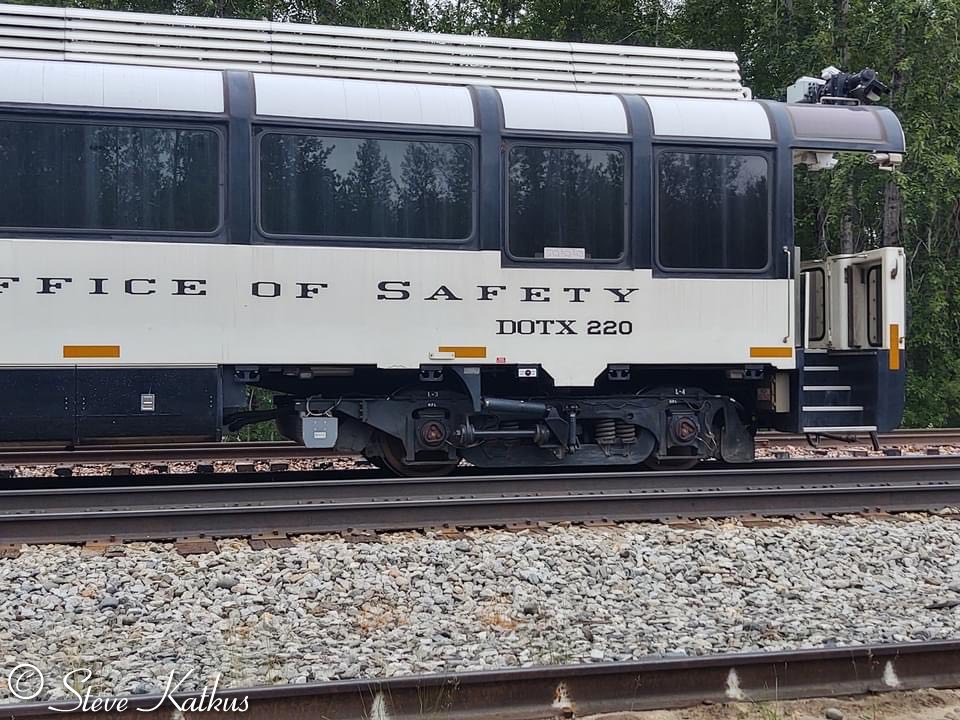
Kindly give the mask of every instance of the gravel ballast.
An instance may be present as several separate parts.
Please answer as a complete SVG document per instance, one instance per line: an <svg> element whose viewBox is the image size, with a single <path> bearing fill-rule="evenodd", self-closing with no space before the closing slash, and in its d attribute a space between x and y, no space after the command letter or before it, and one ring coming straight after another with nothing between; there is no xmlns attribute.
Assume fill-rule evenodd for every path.
<svg viewBox="0 0 960 720"><path fill-rule="evenodd" d="M851 518L832 525L785 521L772 527L747 527L731 522L684 530L656 524L629 524L613 527L557 527L519 532L481 529L453 539L409 533L389 534L376 543L348 543L338 537L302 537L290 548L253 551L242 541L220 541L221 553L182 557L168 544L137 543L104 556L88 555L73 546L26 547L19 558L0 560L0 656L0 700L11 701L5 673L21 662L38 666L48 679L44 697L65 696L57 678L80 667L92 670L95 693L143 693L161 690L171 671L193 674L179 689L203 688L219 672L224 687L548 664L629 660L653 654L683 655L960 637L960 522L948 517L914 516L906 523Z"/></svg>

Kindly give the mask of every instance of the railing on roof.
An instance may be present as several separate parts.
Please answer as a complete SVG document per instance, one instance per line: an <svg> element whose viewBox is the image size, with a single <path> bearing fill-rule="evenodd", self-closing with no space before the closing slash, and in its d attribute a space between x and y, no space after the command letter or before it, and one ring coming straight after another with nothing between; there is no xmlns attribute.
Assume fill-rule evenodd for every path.
<svg viewBox="0 0 960 720"><path fill-rule="evenodd" d="M742 86L736 54L727 52L522 40L298 24L0 4L0 57L245 70L330 77L408 81L449 84L483 84L501 87L734 99L749 97L749 90Z"/></svg>

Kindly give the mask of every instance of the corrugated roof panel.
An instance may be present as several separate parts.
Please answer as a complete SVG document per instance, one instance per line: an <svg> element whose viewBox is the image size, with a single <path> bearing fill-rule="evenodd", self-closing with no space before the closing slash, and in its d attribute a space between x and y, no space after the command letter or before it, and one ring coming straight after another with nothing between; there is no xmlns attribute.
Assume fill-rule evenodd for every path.
<svg viewBox="0 0 960 720"><path fill-rule="evenodd" d="M18 5L0 5L0 56L31 56L80 61L98 61L107 56L114 63L217 68L244 68L265 72L448 84L480 84L507 87L737 99L750 94L742 85L735 54L727 52L523 40L295 24Z"/></svg>

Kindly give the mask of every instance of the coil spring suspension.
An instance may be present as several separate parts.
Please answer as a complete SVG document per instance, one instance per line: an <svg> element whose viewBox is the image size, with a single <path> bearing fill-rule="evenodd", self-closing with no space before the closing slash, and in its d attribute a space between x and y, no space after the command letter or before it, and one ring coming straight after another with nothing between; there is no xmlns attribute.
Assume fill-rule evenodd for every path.
<svg viewBox="0 0 960 720"><path fill-rule="evenodd" d="M596 421L595 428L595 439L598 444L613 444L617 437L617 420L605 418Z"/></svg>
<svg viewBox="0 0 960 720"><path fill-rule="evenodd" d="M637 430L636 426L621 420L616 420L616 437L621 440L624 444L633 443L637 441Z"/></svg>

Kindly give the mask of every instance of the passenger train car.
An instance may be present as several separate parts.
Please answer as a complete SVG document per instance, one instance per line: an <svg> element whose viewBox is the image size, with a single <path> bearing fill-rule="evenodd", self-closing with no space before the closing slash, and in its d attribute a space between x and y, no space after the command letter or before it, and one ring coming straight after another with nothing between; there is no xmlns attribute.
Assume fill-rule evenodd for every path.
<svg viewBox="0 0 960 720"><path fill-rule="evenodd" d="M891 110L867 104L752 100L730 53L518 41L0 5L0 442L80 444L125 438L213 439L249 423L274 420L284 434L314 448L359 453L400 474L445 473L462 459L482 467L626 464L683 465L706 457L736 462L753 459L755 430L871 433L899 425L904 395L904 254L898 247L801 263L793 232L794 165L828 168L836 152L857 152L887 170L904 152L903 131ZM249 408L250 387L274 391L275 407Z"/></svg>

